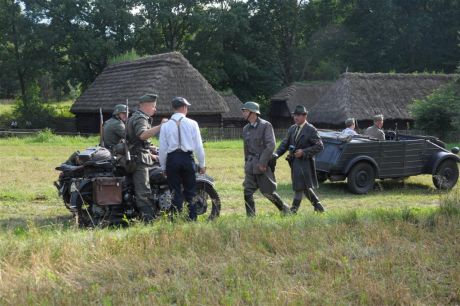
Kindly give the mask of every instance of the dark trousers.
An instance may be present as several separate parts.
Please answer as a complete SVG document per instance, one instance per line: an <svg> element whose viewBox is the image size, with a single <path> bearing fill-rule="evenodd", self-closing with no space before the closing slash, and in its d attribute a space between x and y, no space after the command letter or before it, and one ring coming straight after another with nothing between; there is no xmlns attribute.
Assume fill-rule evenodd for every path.
<svg viewBox="0 0 460 306"><path fill-rule="evenodd" d="M192 154L188 152L175 151L175 152L168 153L167 157L166 168L167 180L170 188L173 193L173 199L172 204L175 211L180 212L182 211L184 198L188 204L189 210L189 218L192 220L196 220L197 216L196 211L196 206L194 202L194 198L196 194L196 186L195 165Z"/></svg>

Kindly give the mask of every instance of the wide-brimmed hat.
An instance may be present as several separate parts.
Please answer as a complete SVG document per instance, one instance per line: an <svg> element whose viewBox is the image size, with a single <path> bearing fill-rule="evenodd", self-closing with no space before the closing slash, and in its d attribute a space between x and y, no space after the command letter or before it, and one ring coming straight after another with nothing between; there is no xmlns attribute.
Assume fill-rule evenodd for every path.
<svg viewBox="0 0 460 306"><path fill-rule="evenodd" d="M306 106L301 105L297 105L292 113L293 114L301 115L306 114L308 114L308 112L306 108L304 107Z"/></svg>

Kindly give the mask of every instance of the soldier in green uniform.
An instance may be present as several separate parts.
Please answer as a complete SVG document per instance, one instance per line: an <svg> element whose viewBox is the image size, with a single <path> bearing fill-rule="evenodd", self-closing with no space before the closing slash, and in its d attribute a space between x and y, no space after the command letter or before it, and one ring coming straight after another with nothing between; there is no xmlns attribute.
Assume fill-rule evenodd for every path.
<svg viewBox="0 0 460 306"><path fill-rule="evenodd" d="M121 140L125 138L125 123L127 119L127 110L126 105L119 104L115 106L115 107L111 118L104 123L103 128L103 132L104 146L110 150L114 146L118 144Z"/></svg>
<svg viewBox="0 0 460 306"><path fill-rule="evenodd" d="M150 118L156 113L156 108L157 94L146 94L139 98L139 108L129 119L127 125L127 137L130 149L131 157L134 161L136 166L133 175L133 180L135 191L136 201L138 209L141 214L143 221L148 222L154 219L154 215L153 208L150 201L150 197L151 193L148 168L153 165L154 160L158 160L158 156L152 155L150 151L150 144L149 139L160 132L161 124L153 127L152 128Z"/></svg>
<svg viewBox="0 0 460 306"><path fill-rule="evenodd" d="M273 128L270 122L259 118L260 113L258 104L254 102L245 102L242 107L242 116L249 122L243 129L245 168L245 178L243 184L246 213L248 217L255 216L255 204L253 195L257 189L260 189L261 193L268 199L284 214L290 213L289 207L284 203L276 192L277 184L272 169L268 167L268 163L271 158L275 148L275 138Z"/></svg>
<svg viewBox="0 0 460 306"><path fill-rule="evenodd" d="M383 119L384 121L383 115L379 114L379 115L374 116L374 125L366 129L364 134L373 138L384 141L385 139L385 134L383 130L382 131L383 123Z"/></svg>

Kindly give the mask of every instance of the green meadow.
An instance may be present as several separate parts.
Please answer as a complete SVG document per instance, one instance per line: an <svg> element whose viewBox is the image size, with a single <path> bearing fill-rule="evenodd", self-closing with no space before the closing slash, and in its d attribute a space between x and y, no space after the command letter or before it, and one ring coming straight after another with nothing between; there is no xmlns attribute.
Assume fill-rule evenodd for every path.
<svg viewBox="0 0 460 306"><path fill-rule="evenodd" d="M380 181L368 195L353 195L347 191L345 182L321 184L318 194L328 212L323 215L314 214L311 205L304 200L298 215L281 217L273 205L258 194L256 198L257 217L249 220L245 217L242 191L243 171L242 141L206 142L207 172L216 179L216 188L222 200L222 217L213 222L177 223L161 220L150 225L134 224L128 228L78 229L61 201L53 184L59 173L54 169L72 153L97 143L97 138L70 137L56 136L45 132L32 137L0 139L0 305L36 304L43 305L149 305L166 304L189 305L219 305L392 304L460 304L460 186L449 192L435 190L429 175L412 177L403 181ZM276 172L280 196L290 204L292 196L288 164L280 158Z"/></svg>

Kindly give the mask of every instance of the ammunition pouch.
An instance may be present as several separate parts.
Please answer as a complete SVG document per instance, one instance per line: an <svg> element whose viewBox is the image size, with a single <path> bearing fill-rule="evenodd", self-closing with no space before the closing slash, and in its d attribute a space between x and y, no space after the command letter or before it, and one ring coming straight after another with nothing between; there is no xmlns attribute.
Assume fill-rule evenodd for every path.
<svg viewBox="0 0 460 306"><path fill-rule="evenodd" d="M98 177L93 180L93 198L96 204L101 206L110 205L118 205L122 203L122 177Z"/></svg>

